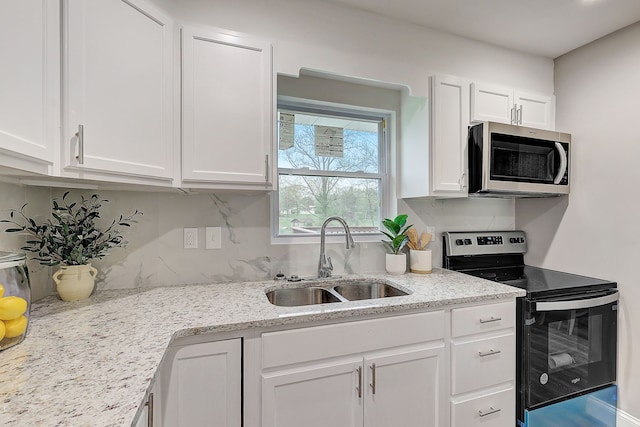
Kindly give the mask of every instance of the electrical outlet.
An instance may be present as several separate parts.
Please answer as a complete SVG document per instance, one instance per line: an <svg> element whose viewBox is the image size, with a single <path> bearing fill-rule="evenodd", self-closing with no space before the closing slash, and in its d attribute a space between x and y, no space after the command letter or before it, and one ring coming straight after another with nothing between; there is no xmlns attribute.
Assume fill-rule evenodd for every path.
<svg viewBox="0 0 640 427"><path fill-rule="evenodd" d="M206 227L206 249L221 249L221 227Z"/></svg>
<svg viewBox="0 0 640 427"><path fill-rule="evenodd" d="M183 228L183 243L184 249L198 249L198 228Z"/></svg>

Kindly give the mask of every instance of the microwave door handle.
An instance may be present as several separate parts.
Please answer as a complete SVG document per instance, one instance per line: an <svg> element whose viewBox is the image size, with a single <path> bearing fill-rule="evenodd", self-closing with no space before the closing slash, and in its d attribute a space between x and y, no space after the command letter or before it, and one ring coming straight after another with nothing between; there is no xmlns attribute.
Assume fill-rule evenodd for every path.
<svg viewBox="0 0 640 427"><path fill-rule="evenodd" d="M554 180L554 184L558 185L561 181L567 169L568 163L567 155L563 147L560 142L555 142L555 146L558 151L560 155L560 167L557 175Z"/></svg>
<svg viewBox="0 0 640 427"><path fill-rule="evenodd" d="M566 301L549 301L547 302L543 301L535 303L535 311L539 312L565 310L573 310L596 307L618 301L619 297L619 293L616 291L615 293L608 295L594 298Z"/></svg>

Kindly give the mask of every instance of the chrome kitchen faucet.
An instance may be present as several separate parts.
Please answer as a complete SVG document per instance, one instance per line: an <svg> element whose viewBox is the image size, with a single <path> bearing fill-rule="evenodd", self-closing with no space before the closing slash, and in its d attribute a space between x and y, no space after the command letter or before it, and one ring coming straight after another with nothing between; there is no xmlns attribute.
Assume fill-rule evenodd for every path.
<svg viewBox="0 0 640 427"><path fill-rule="evenodd" d="M318 269L318 278L327 278L331 277L333 266L330 257L325 257L325 241L326 227L328 223L334 220L339 222L344 227L346 234L346 248L349 249L355 248L355 244L348 225L346 221L342 218L337 216L331 216L325 220L321 228L320 255Z"/></svg>

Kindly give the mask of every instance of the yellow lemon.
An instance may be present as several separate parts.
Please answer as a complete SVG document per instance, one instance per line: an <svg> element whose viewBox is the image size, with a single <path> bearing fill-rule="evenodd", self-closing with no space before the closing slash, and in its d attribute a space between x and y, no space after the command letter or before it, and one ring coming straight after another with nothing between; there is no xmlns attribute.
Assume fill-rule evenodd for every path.
<svg viewBox="0 0 640 427"><path fill-rule="evenodd" d="M0 298L0 320L10 320L15 319L22 315L27 309L27 301L21 297L13 296L6 297Z"/></svg>
<svg viewBox="0 0 640 427"><path fill-rule="evenodd" d="M21 316L15 319L4 321L5 331L5 338L12 338L17 337L23 334L27 328L28 320L25 316Z"/></svg>
<svg viewBox="0 0 640 427"><path fill-rule="evenodd" d="M5 326L4 322L0 320L0 341L4 338L5 334Z"/></svg>
<svg viewBox="0 0 640 427"><path fill-rule="evenodd" d="M4 294L5 290L3 285L1 283L0 286L0 298L4 296Z"/></svg>

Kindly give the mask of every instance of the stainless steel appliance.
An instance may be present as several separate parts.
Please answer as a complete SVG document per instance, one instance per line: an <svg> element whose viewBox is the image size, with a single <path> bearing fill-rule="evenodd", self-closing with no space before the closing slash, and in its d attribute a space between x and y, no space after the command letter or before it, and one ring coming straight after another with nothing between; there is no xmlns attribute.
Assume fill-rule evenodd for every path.
<svg viewBox="0 0 640 427"><path fill-rule="evenodd" d="M443 267L525 289L528 295L517 300L516 350L517 358L516 386L517 392L516 411L518 424L523 427L562 426L614 426L617 394L616 383L617 310L618 294L616 283L609 281L524 265L524 256L528 248L525 233L521 231L485 232L447 232L443 234L444 251Z"/></svg>
<svg viewBox="0 0 640 427"><path fill-rule="evenodd" d="M469 194L479 196L520 197L544 197L568 194L570 189L570 149L571 135L566 133L536 129L492 122L482 122L469 128L468 143Z"/></svg>

